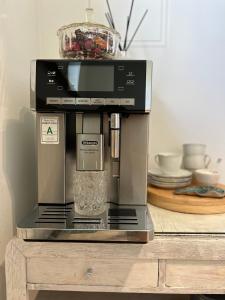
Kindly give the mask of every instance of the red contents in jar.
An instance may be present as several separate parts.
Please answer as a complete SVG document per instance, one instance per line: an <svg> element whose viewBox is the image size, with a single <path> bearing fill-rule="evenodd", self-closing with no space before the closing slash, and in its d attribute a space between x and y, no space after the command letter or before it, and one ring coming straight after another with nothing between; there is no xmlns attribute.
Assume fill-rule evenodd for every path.
<svg viewBox="0 0 225 300"><path fill-rule="evenodd" d="M89 58L93 59L98 58L102 58L108 54L113 54L113 38L111 34L107 31L101 33L97 32L87 31L83 31L80 29L76 29L71 38L66 34L64 37L64 47L63 51L64 51L63 55L66 57Z"/></svg>

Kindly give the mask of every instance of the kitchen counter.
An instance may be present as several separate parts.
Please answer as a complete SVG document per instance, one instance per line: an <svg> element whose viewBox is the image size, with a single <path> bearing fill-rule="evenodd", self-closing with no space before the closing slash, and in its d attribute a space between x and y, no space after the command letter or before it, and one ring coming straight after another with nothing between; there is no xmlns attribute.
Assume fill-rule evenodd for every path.
<svg viewBox="0 0 225 300"><path fill-rule="evenodd" d="M217 215L194 215L172 212L149 205L155 229L155 238L147 244L103 243L75 243L53 242L28 242L15 238L11 240L7 247L6 256L7 300L28 300L28 290L41 290L118 292L141 293L178 293L182 294L199 293L225 293L225 214Z"/></svg>
<svg viewBox="0 0 225 300"><path fill-rule="evenodd" d="M201 214L188 214L175 212L156 207L150 204L149 207L154 225L155 235L163 235L167 233L175 235L184 235L186 234L191 235L195 235L199 236L201 234L208 236L214 235L217 236L225 236L225 214L199 215Z"/></svg>

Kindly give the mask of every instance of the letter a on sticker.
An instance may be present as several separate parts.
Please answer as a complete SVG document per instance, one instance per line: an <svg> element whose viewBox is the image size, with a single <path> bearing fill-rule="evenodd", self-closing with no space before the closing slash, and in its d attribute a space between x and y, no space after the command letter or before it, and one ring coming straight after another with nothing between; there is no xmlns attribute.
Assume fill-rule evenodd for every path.
<svg viewBox="0 0 225 300"><path fill-rule="evenodd" d="M52 129L51 127L48 127L47 134L53 134Z"/></svg>

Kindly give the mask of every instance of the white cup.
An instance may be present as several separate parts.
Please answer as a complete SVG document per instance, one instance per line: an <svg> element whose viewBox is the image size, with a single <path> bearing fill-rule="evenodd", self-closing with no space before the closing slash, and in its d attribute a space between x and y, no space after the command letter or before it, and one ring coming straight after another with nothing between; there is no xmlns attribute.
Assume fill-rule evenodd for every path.
<svg viewBox="0 0 225 300"><path fill-rule="evenodd" d="M206 145L204 144L183 144L183 152L184 156L189 155L204 155L206 150Z"/></svg>
<svg viewBox="0 0 225 300"><path fill-rule="evenodd" d="M178 172L180 170L182 161L182 157L181 155L177 153L172 153L167 152L163 153L160 153L155 156L155 161L156 163L163 173L168 174L168 175L171 174Z"/></svg>
<svg viewBox="0 0 225 300"><path fill-rule="evenodd" d="M199 184L212 186L216 186L217 185L219 181L220 175L218 171L211 171L207 169L199 169L201 170L196 170L194 174L195 176L195 178Z"/></svg>
<svg viewBox="0 0 225 300"><path fill-rule="evenodd" d="M207 168L211 161L211 159L208 155L204 154L206 155L195 154L197 155L187 155L183 157L183 166L185 169L192 170L203 169Z"/></svg>

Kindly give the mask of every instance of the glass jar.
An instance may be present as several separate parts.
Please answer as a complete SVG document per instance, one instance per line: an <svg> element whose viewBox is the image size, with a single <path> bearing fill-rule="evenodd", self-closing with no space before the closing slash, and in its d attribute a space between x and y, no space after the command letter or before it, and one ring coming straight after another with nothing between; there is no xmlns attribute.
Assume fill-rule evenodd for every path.
<svg viewBox="0 0 225 300"><path fill-rule="evenodd" d="M120 34L113 29L103 25L90 22L90 16L93 9L86 9L86 17L87 21L82 23L75 23L62 27L58 30L57 34L59 38L59 47L60 57L64 58L83 59L112 59L117 53L120 40Z"/></svg>

